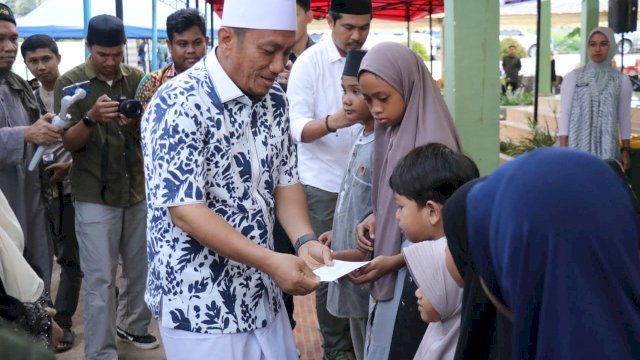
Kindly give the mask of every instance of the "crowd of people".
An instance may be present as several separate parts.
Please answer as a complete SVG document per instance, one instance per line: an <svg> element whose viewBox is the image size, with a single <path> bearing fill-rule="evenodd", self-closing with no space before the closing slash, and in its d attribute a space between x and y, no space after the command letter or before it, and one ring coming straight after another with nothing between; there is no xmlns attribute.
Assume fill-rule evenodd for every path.
<svg viewBox="0 0 640 360"><path fill-rule="evenodd" d="M595 28L588 38L589 64L569 74L563 84L559 146L524 154L482 179L475 162L463 152L456 124L424 61L404 45L387 42L362 50L370 29L373 10L371 0L332 0L327 20L331 33L315 44L305 30L312 17L309 0L226 0L216 48L207 54L206 20L194 9L180 9L167 18L167 49L173 62L148 75L122 62L126 35L122 20L108 14L90 19L85 43L91 56L63 75L57 70L61 59L55 40L45 34L27 37L19 48L28 68L41 85L36 89L10 70L18 50L18 34L11 9L0 3L0 352L15 358L53 358L37 341L59 353L75 346L72 318L83 288L85 359L118 359L117 338L145 350L163 346L167 359L297 359L292 296L314 293L324 359L453 359L640 358L640 224L634 195L622 177L630 167L628 79L609 66L616 48L609 28ZM312 271L336 260L369 262L336 282L322 282ZM68 107L68 128L58 127L53 115L65 110L62 99L83 88L87 96ZM50 297L53 258L61 265L56 299ZM37 147L46 148L38 169L27 170ZM151 316L158 320L161 340L148 332ZM619 161L618 173L603 160Z"/></svg>

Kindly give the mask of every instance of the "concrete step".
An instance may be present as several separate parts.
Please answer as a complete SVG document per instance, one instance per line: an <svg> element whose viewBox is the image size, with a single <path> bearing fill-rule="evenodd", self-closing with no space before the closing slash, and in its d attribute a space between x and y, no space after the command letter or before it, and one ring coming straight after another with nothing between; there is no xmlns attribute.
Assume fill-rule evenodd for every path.
<svg viewBox="0 0 640 360"><path fill-rule="evenodd" d="M533 134L531 129L529 125L525 125L519 122L515 122L507 120L503 120L505 121L500 121L500 137L501 141L506 141L510 140L516 142L523 139L531 139ZM543 122L538 124L538 129L542 131L546 131L548 129L551 133L555 135L557 133L557 129L554 123L549 123L549 125Z"/></svg>
<svg viewBox="0 0 640 360"><path fill-rule="evenodd" d="M508 107L506 110L505 120L522 124L527 125L530 118L533 118L533 107ZM554 113L546 111L539 111L538 116L539 124L543 124L548 123L550 128L555 130L557 128L559 120L559 112ZM631 127L633 132L640 132L640 108L631 108Z"/></svg>
<svg viewBox="0 0 640 360"><path fill-rule="evenodd" d="M530 128L517 122L513 122L506 120L500 121L500 125L499 136L501 141L512 141L516 142L523 139L531 139L532 135Z"/></svg>
<svg viewBox="0 0 640 360"><path fill-rule="evenodd" d="M506 114L506 120L511 122L518 123L524 126L529 126L529 119L533 119L533 107L516 107L507 109ZM538 123L544 125L548 124L549 128L556 130L557 126L557 113L546 111L540 111L538 114Z"/></svg>

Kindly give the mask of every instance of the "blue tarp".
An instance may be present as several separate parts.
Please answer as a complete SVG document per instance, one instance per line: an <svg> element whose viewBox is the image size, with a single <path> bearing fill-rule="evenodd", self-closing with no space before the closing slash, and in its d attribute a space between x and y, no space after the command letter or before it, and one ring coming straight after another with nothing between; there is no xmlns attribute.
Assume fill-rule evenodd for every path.
<svg viewBox="0 0 640 360"><path fill-rule="evenodd" d="M19 24L18 29L19 36L24 38L36 34L46 34L55 39L84 39L84 27L60 26L20 26ZM151 28L143 28L131 26L125 26L125 31L128 38L152 38ZM165 29L157 29L157 38L166 38L167 36Z"/></svg>
<svg viewBox="0 0 640 360"><path fill-rule="evenodd" d="M46 34L57 39L84 39L84 23L83 0L48 0L28 14L17 19L17 26L20 37L27 37L34 34ZM123 0L123 16L127 38L152 38L152 0ZM166 38L166 20L167 16L178 10L158 0L156 5L157 13L157 32L158 38ZM115 16L115 0L91 0L91 16L102 14L110 14ZM217 28L220 22L216 16L214 23Z"/></svg>

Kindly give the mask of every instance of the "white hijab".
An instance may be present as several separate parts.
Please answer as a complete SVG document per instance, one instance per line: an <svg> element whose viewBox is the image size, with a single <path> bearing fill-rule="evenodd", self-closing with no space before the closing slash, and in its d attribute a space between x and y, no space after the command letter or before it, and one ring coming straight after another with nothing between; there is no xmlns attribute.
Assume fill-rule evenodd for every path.
<svg viewBox="0 0 640 360"><path fill-rule="evenodd" d="M35 302L42 295L44 287L43 282L29 265L23 257L24 243L24 238L20 225L7 200L1 190L0 192L0 278L8 295L12 296L22 302Z"/></svg>
<svg viewBox="0 0 640 360"><path fill-rule="evenodd" d="M458 286L451 277L447 270L445 261L446 237L433 241L424 241L403 249L404 256L408 267L417 285L421 289L428 300L440 315L442 320L435 323L430 323L426 331L414 358L415 360L434 359L453 359L454 357L460 329L460 317L463 289Z"/></svg>

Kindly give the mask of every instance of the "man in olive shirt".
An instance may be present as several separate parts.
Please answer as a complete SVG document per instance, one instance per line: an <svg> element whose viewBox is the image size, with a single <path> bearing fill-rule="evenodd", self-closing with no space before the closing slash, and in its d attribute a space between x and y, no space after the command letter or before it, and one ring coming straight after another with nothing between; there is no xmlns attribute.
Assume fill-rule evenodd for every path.
<svg viewBox="0 0 640 360"><path fill-rule="evenodd" d="M110 97L120 96L132 99L143 74L138 70L122 63L125 39L124 26L118 18L108 15L100 15L90 19L86 41L90 56L87 61L64 74L57 80L54 97L55 111L59 111L63 88L69 85L90 80L91 92L89 96L70 107L69 112L74 124L66 130L63 139L65 148L73 154L73 165L70 176L76 212L76 234L79 245L81 265L84 273L84 305L85 355L86 359L117 359L115 335L139 348L150 349L159 346L156 338L148 334L150 315L143 298L146 284L147 268L146 239L146 209L141 146L139 140L139 119L129 119L120 114L118 102L112 101ZM122 262L122 279L116 325L116 291L115 276L119 255Z"/></svg>

